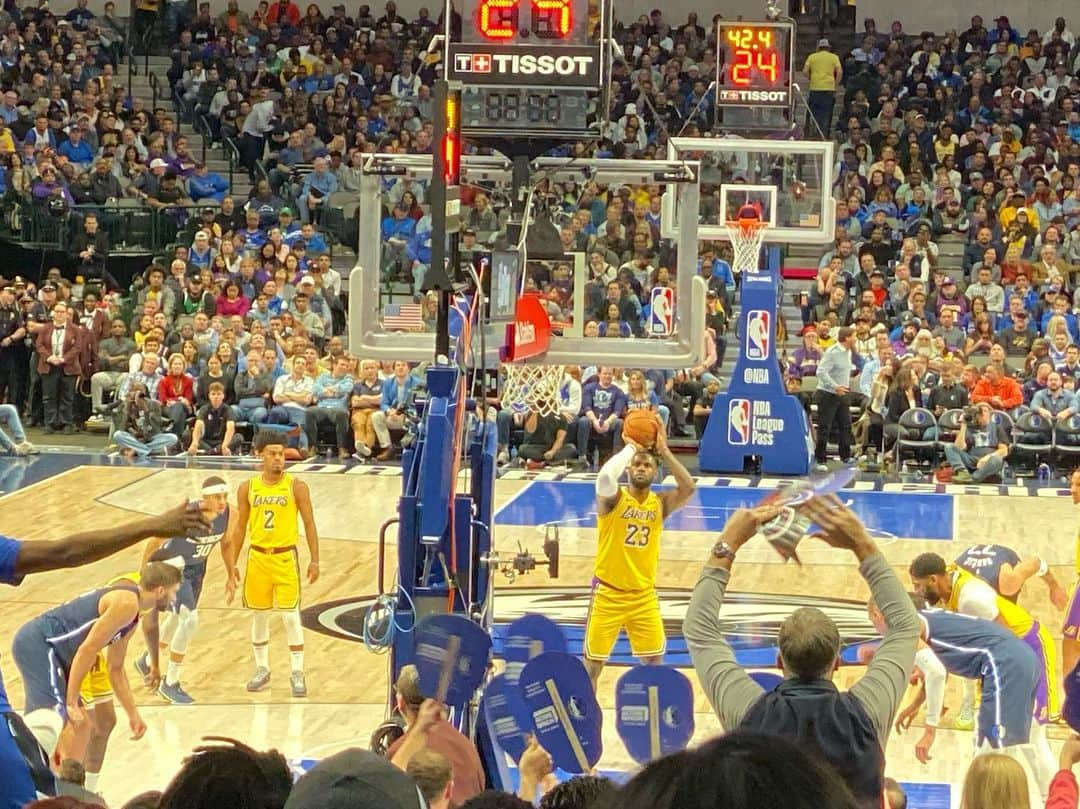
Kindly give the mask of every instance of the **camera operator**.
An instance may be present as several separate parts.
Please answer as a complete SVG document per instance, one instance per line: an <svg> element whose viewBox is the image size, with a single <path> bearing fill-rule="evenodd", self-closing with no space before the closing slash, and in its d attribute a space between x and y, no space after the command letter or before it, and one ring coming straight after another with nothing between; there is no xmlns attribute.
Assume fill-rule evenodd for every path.
<svg viewBox="0 0 1080 809"><path fill-rule="evenodd" d="M129 384L119 407L115 410L115 415L113 439L126 457L146 457L150 455L167 454L168 450L177 444L179 440L176 435L162 430L163 419L161 403L149 395L146 385L142 381Z"/></svg>
<svg viewBox="0 0 1080 809"><path fill-rule="evenodd" d="M980 482L1001 472L1009 449L1007 441L1000 426L991 420L992 407L984 402L966 408L953 444L943 446L946 460L953 470L953 481L958 482Z"/></svg>

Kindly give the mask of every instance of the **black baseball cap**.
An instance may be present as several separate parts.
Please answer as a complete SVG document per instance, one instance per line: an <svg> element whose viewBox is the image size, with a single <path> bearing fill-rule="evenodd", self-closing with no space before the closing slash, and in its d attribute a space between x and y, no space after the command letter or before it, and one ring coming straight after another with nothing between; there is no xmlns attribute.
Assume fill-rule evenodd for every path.
<svg viewBox="0 0 1080 809"><path fill-rule="evenodd" d="M426 804L415 783L406 773L375 753L359 749L349 749L324 759L296 782L285 805L285 809L426 809Z"/></svg>

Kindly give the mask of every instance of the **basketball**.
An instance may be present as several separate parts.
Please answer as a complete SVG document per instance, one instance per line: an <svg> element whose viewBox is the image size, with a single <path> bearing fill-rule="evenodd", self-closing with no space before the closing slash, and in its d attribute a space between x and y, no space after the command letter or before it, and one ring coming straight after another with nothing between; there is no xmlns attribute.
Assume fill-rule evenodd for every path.
<svg viewBox="0 0 1080 809"><path fill-rule="evenodd" d="M661 426L659 419L653 412L643 409L630 410L624 421L623 430L624 438L643 448L650 450L654 447L658 432Z"/></svg>

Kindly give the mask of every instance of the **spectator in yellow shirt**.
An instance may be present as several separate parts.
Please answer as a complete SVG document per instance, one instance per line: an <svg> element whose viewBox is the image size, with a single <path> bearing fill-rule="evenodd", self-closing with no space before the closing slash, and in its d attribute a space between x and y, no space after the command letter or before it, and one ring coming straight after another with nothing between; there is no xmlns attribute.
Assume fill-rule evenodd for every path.
<svg viewBox="0 0 1080 809"><path fill-rule="evenodd" d="M842 76L842 66L837 56L833 53L828 39L822 37L817 44L817 50L808 56L803 67L809 78L808 109L804 135L808 138L818 137L824 140L829 139L836 91Z"/></svg>

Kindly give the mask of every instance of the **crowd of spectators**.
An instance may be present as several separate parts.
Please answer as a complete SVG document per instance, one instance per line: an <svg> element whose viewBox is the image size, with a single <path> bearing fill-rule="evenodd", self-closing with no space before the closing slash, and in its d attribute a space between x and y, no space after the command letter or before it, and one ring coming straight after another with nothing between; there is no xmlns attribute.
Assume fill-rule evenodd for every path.
<svg viewBox="0 0 1080 809"><path fill-rule="evenodd" d="M988 414L1003 434L976 436L979 449L1010 445L1010 424L1028 410L1042 416L1040 433L1069 420L1076 410L1078 340L1075 292L1080 260L1080 48L1065 19L1049 20L1045 30L1017 31L1000 15L989 30L976 15L965 32L909 34L898 21L884 34L868 19L858 47L843 58L842 110L835 120L818 121L839 145L833 188L838 205L835 239L820 258L817 276L800 300L802 345L785 361L791 391L800 392L843 326L853 328L852 373L844 401L862 415L855 428L862 449L888 449L905 430L898 425L905 411L928 407L936 417L972 402L1009 415L1008 421ZM1000 472L1000 462L962 463L960 440L946 459L955 472L982 480ZM801 396L808 405L822 396L806 392Z"/></svg>

